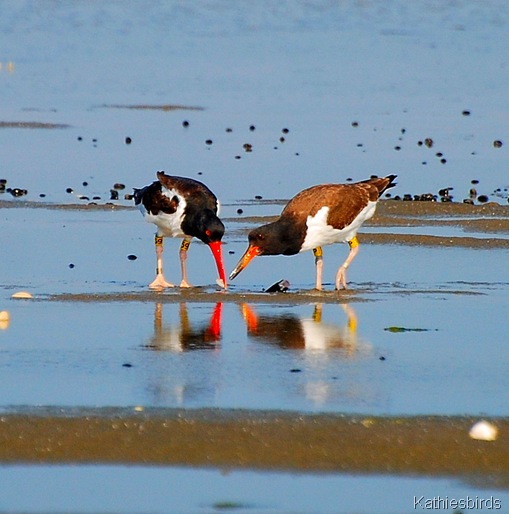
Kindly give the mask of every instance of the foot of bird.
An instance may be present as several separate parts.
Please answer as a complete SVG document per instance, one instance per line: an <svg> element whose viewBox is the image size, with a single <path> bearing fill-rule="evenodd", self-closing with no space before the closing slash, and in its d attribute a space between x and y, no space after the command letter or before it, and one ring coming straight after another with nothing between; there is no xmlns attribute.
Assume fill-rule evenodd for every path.
<svg viewBox="0 0 509 514"><path fill-rule="evenodd" d="M180 284L180 287L183 288L190 288L193 286L186 281L187 280L182 280Z"/></svg>
<svg viewBox="0 0 509 514"><path fill-rule="evenodd" d="M149 283L149 288L158 290L166 288L175 287L173 283L167 282L163 274L158 274L154 280L150 285Z"/></svg>
<svg viewBox="0 0 509 514"><path fill-rule="evenodd" d="M338 271L336 277L335 288L336 290L340 290L342 288L347 289L346 272L346 268L343 266L341 266Z"/></svg>

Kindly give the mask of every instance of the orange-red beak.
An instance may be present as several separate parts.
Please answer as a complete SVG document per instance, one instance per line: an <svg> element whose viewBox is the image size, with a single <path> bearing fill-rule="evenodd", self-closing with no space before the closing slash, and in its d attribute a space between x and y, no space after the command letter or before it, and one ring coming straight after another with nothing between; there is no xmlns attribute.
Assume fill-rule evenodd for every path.
<svg viewBox="0 0 509 514"><path fill-rule="evenodd" d="M227 288L227 283L225 271L223 262L222 253L222 247L220 241L210 242L209 246L211 250L217 266L219 277L218 283L225 289Z"/></svg>
<svg viewBox="0 0 509 514"><path fill-rule="evenodd" d="M259 255L260 249L258 246L250 245L244 254L239 261L237 265L233 271L229 274L229 279L232 280L246 267L255 256Z"/></svg>

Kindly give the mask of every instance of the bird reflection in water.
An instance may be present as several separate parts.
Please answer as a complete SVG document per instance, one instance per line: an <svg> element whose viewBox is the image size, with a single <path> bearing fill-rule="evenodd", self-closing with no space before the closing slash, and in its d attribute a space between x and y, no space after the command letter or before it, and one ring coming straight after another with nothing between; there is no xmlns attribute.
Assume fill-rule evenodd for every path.
<svg viewBox="0 0 509 514"><path fill-rule="evenodd" d="M343 326L322 322L323 304L319 303L314 306L314 310L311 318L302 318L292 313L286 313L277 315L269 314L258 315L251 305L241 304L242 314L247 327L249 337L273 343L284 349L296 349L311 350L319 352L335 349L341 349L347 354L354 354L358 348L357 331L357 317L353 308L347 304L340 304L347 316L347 323Z"/></svg>
<svg viewBox="0 0 509 514"><path fill-rule="evenodd" d="M182 351L210 349L214 350L218 349L221 336L221 329L222 303L217 303L208 322L198 324L194 324L190 321L186 304L183 303L179 305L179 324L164 325L162 311L162 303L156 303L154 317L154 334L150 339L146 347L154 350L182 352Z"/></svg>
<svg viewBox="0 0 509 514"><path fill-rule="evenodd" d="M299 353L291 360L295 366L291 371L305 371L298 382L302 395L316 405L321 407L326 404L338 402L340 406L352 400L364 399L371 396L364 383L360 383L355 376L343 371L352 368L343 366L346 360L358 359L370 353L372 346L357 336L358 319L354 310L349 304L340 304L347 317L346 324L339 324L323 321L323 304L315 304L311 318L301 318L293 313L275 314L257 314L251 305L243 304L241 307L249 338L278 347L284 351L292 350ZM327 305L332 308L337 309L337 305Z"/></svg>

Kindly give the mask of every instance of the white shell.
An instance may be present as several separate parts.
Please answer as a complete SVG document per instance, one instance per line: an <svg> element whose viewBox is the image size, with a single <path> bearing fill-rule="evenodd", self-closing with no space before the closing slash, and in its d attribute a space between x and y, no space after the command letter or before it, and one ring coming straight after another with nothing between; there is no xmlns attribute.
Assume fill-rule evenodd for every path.
<svg viewBox="0 0 509 514"><path fill-rule="evenodd" d="M481 420L472 426L469 432L469 436L474 439L478 440L489 441L493 441L497 439L498 433L498 429L492 424L484 420Z"/></svg>
<svg viewBox="0 0 509 514"><path fill-rule="evenodd" d="M33 295L30 293L26 291L20 291L15 293L10 297L17 299L29 299L33 298Z"/></svg>

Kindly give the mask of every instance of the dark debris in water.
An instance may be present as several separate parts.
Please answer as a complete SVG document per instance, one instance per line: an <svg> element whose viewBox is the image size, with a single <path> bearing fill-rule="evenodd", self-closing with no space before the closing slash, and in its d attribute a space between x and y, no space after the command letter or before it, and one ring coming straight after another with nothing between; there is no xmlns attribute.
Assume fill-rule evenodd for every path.
<svg viewBox="0 0 509 514"><path fill-rule="evenodd" d="M411 328L396 326L392 326L384 328L385 331L394 332L392 333L413 332L422 332L437 331L438 329L416 328Z"/></svg>

